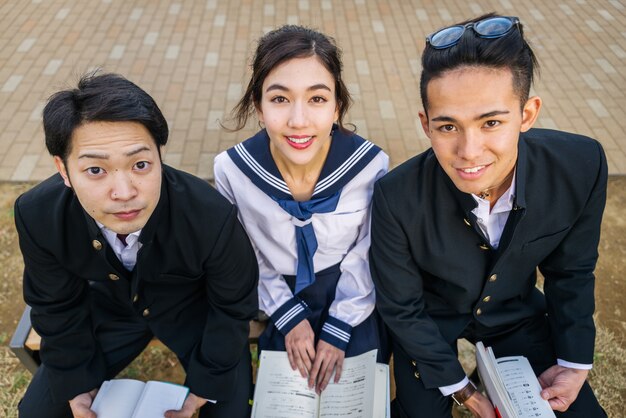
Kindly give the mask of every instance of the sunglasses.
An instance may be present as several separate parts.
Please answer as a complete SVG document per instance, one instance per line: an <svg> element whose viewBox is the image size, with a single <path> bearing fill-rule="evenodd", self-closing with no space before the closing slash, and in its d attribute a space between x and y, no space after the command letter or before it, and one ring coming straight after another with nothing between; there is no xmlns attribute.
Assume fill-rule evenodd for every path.
<svg viewBox="0 0 626 418"><path fill-rule="evenodd" d="M457 44L467 29L471 28L479 37L489 39L494 39L502 37L511 31L515 27L519 27L519 19L515 17L494 16L476 22L472 22L464 25L457 25L444 28L437 31L426 37L426 42L436 49L445 49L453 46Z"/></svg>

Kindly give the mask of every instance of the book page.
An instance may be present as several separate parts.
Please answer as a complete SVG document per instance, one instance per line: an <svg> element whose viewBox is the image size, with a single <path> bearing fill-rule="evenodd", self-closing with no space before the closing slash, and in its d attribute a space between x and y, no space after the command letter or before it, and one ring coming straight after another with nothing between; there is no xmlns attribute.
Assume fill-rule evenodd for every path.
<svg viewBox="0 0 626 418"><path fill-rule="evenodd" d="M360 418L370 418L375 417L373 413L376 369L376 358L377 350L373 350L358 356L344 359L342 375L338 383L331 381L321 395L319 418L341 417Z"/></svg>
<svg viewBox="0 0 626 418"><path fill-rule="evenodd" d="M514 357L504 357L496 360L498 372L507 391L512 404L518 417L529 418L554 418L555 415L547 401L540 397L541 387L527 359L522 356L516 356Z"/></svg>
<svg viewBox="0 0 626 418"><path fill-rule="evenodd" d="M300 375L299 371L291 369L286 352L263 350L260 357L260 366L255 387L252 418L317 418L319 399L314 390L308 388L307 380Z"/></svg>
<svg viewBox="0 0 626 418"><path fill-rule="evenodd" d="M508 394L501 379L500 379L496 365L495 357L490 347L486 348L482 342L476 342L476 361L479 374L482 382L491 401L494 405L499 415L503 418L516 418L514 409L510 402Z"/></svg>
<svg viewBox="0 0 626 418"><path fill-rule="evenodd" d="M90 409L95 412L99 418L131 418L134 409L137 402L141 396L145 384L140 381L129 379L115 379L117 380L106 381L102 384Z"/></svg>
<svg viewBox="0 0 626 418"><path fill-rule="evenodd" d="M390 418L390 404L389 371L389 365L385 364L377 363L376 367L375 390L374 395L373 418Z"/></svg>
<svg viewBox="0 0 626 418"><path fill-rule="evenodd" d="M137 404L132 418L146 418L163 417L166 411L171 410L180 410L189 392L188 388L184 386L166 382L150 381L145 384L143 392Z"/></svg>

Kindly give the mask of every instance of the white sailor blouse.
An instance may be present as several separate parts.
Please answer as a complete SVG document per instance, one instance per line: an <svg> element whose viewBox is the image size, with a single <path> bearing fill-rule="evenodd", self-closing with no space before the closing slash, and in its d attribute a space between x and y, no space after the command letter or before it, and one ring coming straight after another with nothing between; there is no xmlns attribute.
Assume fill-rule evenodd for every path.
<svg viewBox="0 0 626 418"><path fill-rule="evenodd" d="M368 252L370 245L370 210L374 182L388 171L388 157L379 147L355 134L342 132L335 127L329 152L310 200L305 202L298 202L294 200L270 153L268 136L265 130L217 156L214 165L216 188L238 208L240 220L247 232L254 247L259 265L259 307L272 318L274 324L283 335L304 319L309 311L305 303L297 297L297 293L315 280L315 273L338 264L341 272L335 293L335 299L329 308L329 315L319 338L343 350L347 347L352 329L363 321L372 313L375 303L375 294L368 263ZM282 275L296 276L295 296Z"/></svg>

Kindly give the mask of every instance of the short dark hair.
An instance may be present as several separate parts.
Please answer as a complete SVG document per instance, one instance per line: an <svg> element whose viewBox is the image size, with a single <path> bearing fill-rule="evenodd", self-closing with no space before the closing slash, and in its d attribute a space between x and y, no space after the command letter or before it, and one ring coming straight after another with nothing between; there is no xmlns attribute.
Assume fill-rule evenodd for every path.
<svg viewBox="0 0 626 418"><path fill-rule="evenodd" d="M510 31L501 37L493 39L480 38L472 29L466 30L456 45L443 49L436 49L427 43L422 55L422 70L420 82L420 90L424 111L428 114L428 107L427 86L430 81L441 76L446 72L461 67L466 67L482 66L500 69L510 69L512 73L514 91L520 98L522 108L528 98L534 75L538 68L538 62L530 46L524 38L522 23L518 23L518 28ZM486 18L497 16L494 12L456 24L461 25L477 22Z"/></svg>
<svg viewBox="0 0 626 418"><path fill-rule="evenodd" d="M342 69L341 52L335 43L334 39L322 33L306 27L295 25L286 25L269 32L259 39L252 65L252 75L244 94L232 111L235 126L234 130L239 130L245 127L248 119L260 104L262 96L262 85L269 73L279 65L289 60L297 58L317 57L324 66L332 75L335 81L335 96L338 108L338 126L344 130L343 119L352 102L350 95L342 77Z"/></svg>
<svg viewBox="0 0 626 418"><path fill-rule="evenodd" d="M158 148L167 143L169 130L167 123L159 108L150 95L132 82L117 74L100 74L93 72L83 75L80 79L76 88L57 92L50 97L43 111L43 122L46 147L51 155L61 157L64 162L71 151L71 140L74 130L84 123L91 122L125 122L129 121L141 123L150 133Z"/></svg>

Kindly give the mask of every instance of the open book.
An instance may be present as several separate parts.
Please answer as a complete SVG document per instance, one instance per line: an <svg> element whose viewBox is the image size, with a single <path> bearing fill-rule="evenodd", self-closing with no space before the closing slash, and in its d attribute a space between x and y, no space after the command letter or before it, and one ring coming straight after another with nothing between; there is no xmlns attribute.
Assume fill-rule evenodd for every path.
<svg viewBox="0 0 626 418"><path fill-rule="evenodd" d="M476 360L479 374L489 397L495 407L497 416L503 418L552 418L556 417L548 402L540 397L541 388L529 362L525 357L521 356L504 357L496 359L491 347L486 347L479 341L476 345Z"/></svg>
<svg viewBox="0 0 626 418"><path fill-rule="evenodd" d="M376 363L377 349L357 356L344 359L342 375L339 383L334 383L333 378L319 397L314 390L308 388L307 380L300 375L299 371L291 369L286 352L266 351L261 352L260 366L255 389L252 418L316 418L333 417L368 418L389 418L389 374L388 365Z"/></svg>
<svg viewBox="0 0 626 418"><path fill-rule="evenodd" d="M154 381L144 382L131 379L115 379L103 383L97 394L91 407L92 411L96 412L98 418L146 418L163 417L166 410L180 410L189 392L187 387L171 383Z"/></svg>

